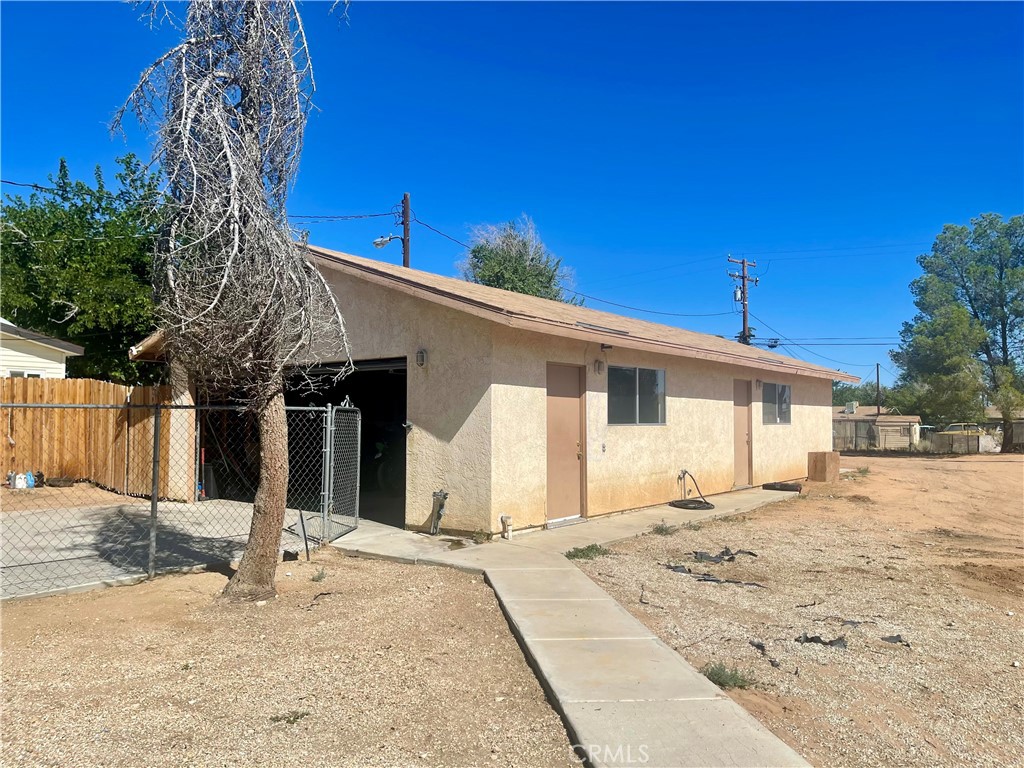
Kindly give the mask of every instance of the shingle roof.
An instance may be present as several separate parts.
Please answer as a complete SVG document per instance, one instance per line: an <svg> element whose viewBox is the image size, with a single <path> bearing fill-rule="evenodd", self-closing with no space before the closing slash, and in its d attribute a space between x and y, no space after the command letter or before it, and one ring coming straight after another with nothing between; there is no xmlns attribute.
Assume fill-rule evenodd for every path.
<svg viewBox="0 0 1024 768"><path fill-rule="evenodd" d="M317 265L438 304L519 329L683 357L713 361L784 373L858 383L858 377L715 336L499 289L322 248L310 245L309 250Z"/></svg>

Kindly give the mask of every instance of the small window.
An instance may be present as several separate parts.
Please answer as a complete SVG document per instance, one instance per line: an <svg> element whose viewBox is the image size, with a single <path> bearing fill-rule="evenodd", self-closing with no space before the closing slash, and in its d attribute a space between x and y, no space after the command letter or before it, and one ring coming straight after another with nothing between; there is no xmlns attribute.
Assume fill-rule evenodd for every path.
<svg viewBox="0 0 1024 768"><path fill-rule="evenodd" d="M769 383L764 383L762 390L763 424L791 424L791 385L785 385Z"/></svg>
<svg viewBox="0 0 1024 768"><path fill-rule="evenodd" d="M666 424L665 401L665 371L661 369L654 369L608 366L608 424Z"/></svg>

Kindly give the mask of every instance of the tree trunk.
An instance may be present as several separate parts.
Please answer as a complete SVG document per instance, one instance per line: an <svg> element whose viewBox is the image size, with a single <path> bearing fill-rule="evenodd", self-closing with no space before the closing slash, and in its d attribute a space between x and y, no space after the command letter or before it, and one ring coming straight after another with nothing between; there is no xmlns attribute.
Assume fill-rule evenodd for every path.
<svg viewBox="0 0 1024 768"><path fill-rule="evenodd" d="M260 446L260 478L253 505L253 514L248 542L238 569L225 588L222 595L233 600L256 600L276 596L275 578L286 505L289 469L288 458L288 430L284 403L283 384L279 381L275 392L259 410L257 415Z"/></svg>
<svg viewBox="0 0 1024 768"><path fill-rule="evenodd" d="M1012 453L1014 445L1014 422L1012 416L1004 412L1002 422L1003 433L1002 438L1001 453Z"/></svg>

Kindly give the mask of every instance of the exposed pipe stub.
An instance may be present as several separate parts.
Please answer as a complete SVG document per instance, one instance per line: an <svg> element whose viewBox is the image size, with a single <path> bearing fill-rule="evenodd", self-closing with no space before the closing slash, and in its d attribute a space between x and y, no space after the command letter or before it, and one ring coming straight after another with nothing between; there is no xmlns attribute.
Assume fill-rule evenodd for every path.
<svg viewBox="0 0 1024 768"><path fill-rule="evenodd" d="M714 505L707 501L700 490L696 478L688 470L682 469L677 477L679 482L685 490L685 479L687 476L692 480L697 493L700 498L699 500L686 498L685 491L683 494L684 498L669 502L670 506L677 508L691 510L714 510Z"/></svg>
<svg viewBox="0 0 1024 768"><path fill-rule="evenodd" d="M433 501L433 506L432 521L430 531L430 535L437 535L440 529L441 519L446 512L445 507L446 502L449 497L449 492L442 489L432 493Z"/></svg>

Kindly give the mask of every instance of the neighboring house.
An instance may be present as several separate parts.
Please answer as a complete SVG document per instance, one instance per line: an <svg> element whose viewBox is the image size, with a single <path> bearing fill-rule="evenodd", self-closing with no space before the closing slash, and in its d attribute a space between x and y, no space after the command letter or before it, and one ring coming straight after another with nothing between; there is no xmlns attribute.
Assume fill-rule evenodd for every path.
<svg viewBox="0 0 1024 768"><path fill-rule="evenodd" d="M437 491L449 493L441 529L456 532L501 532L501 516L509 516L515 530L662 503L681 497L680 472L688 469L705 494L806 477L809 452L831 451L832 380L856 382L859 378L718 337L506 291L314 247L310 249L335 295L346 320L356 371L341 382L305 395L289 394L291 404L340 404L347 396L363 413L360 515L423 531L431 527ZM157 334L133 348L133 356L153 358L161 345Z"/></svg>
<svg viewBox="0 0 1024 768"><path fill-rule="evenodd" d="M907 450L918 445L920 440L921 418L915 415L906 416L893 412L890 408L874 406L861 406L854 401L844 406L833 406L833 448L838 451L849 450Z"/></svg>
<svg viewBox="0 0 1024 768"><path fill-rule="evenodd" d="M1002 411L998 407L990 406L985 409L985 420L982 425L987 431L992 432L997 428L1001 429L1003 425ZM1019 446L1024 445L1024 409L1013 411L1013 426L1012 441L1014 446Z"/></svg>
<svg viewBox="0 0 1024 768"><path fill-rule="evenodd" d="M65 378L67 357L81 356L84 352L83 347L18 327L0 317L0 377L23 378Z"/></svg>

